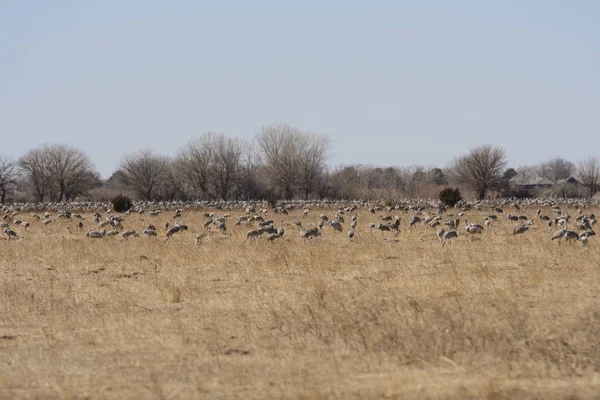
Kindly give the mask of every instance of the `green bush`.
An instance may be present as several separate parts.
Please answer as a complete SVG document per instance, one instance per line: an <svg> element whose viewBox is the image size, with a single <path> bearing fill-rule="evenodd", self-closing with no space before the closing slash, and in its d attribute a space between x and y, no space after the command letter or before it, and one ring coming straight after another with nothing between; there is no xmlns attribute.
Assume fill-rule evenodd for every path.
<svg viewBox="0 0 600 400"><path fill-rule="evenodd" d="M113 208L116 212L123 213L129 210L133 207L133 204L130 198L121 194L119 194L111 199L112 204Z"/></svg>
<svg viewBox="0 0 600 400"><path fill-rule="evenodd" d="M443 205L449 207L453 207L462 200L461 193L460 195L460 190L456 188L452 188L448 187L440 191L438 195L439 199Z"/></svg>

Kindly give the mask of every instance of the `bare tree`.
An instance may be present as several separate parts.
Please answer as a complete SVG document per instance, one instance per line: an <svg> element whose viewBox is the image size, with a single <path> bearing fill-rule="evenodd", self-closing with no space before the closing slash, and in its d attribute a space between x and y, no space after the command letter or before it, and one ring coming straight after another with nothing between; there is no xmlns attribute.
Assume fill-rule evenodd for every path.
<svg viewBox="0 0 600 400"><path fill-rule="evenodd" d="M31 186L35 200L39 202L44 202L51 189L51 176L49 171L47 168L47 157L43 150L38 148L39 149L33 149L28 152L19 159L18 164L26 180Z"/></svg>
<svg viewBox="0 0 600 400"><path fill-rule="evenodd" d="M222 134L208 133L189 142L184 148L179 151L176 162L177 168L185 179L186 184L191 188L197 198L204 196L211 198L229 199L236 191L236 186L239 184L243 161L247 146L243 140L236 138L229 138Z"/></svg>
<svg viewBox="0 0 600 400"><path fill-rule="evenodd" d="M454 173L458 181L467 184L475 190L476 194L479 199L484 199L488 190L498 184L502 177L503 170L507 163L504 149L489 145L485 145L470 150L469 154L463 156L456 160L454 166Z"/></svg>
<svg viewBox="0 0 600 400"><path fill-rule="evenodd" d="M122 172L121 178L126 186L132 189L144 200L154 200L159 187L168 176L168 170L170 163L169 157L155 154L150 150L147 149L130 154L124 156L121 162L120 169Z"/></svg>
<svg viewBox="0 0 600 400"><path fill-rule="evenodd" d="M592 198L600 189L600 164L598 159L594 157L591 157L587 159L579 162L578 167L578 172L580 183L589 190L589 194Z"/></svg>
<svg viewBox="0 0 600 400"><path fill-rule="evenodd" d="M295 195L298 178L298 139L301 134L299 129L286 125L274 125L264 126L257 138L257 142L262 151L263 162L270 185L272 188L280 191L284 198L290 199Z"/></svg>
<svg viewBox="0 0 600 400"><path fill-rule="evenodd" d="M210 166L212 156L211 152L212 150L206 135L201 138L190 140L186 146L178 152L175 163L176 167L183 177L186 183L191 189L195 197L199 198L205 196L210 196L209 190Z"/></svg>
<svg viewBox="0 0 600 400"><path fill-rule="evenodd" d="M322 135L305 133L292 126L275 124L264 127L257 137L257 143L261 150L265 169L271 187L277 190L286 198L292 198L299 190L305 198L314 188L314 180L323 174L329 145L329 139Z"/></svg>
<svg viewBox="0 0 600 400"><path fill-rule="evenodd" d="M89 156L80 150L66 145L45 145L41 148L45 154L46 165L51 177L53 192L55 196L52 200L59 201L67 200L67 193L73 199L78 195L84 193L90 186L91 180L93 176L94 169Z"/></svg>
<svg viewBox="0 0 600 400"><path fill-rule="evenodd" d="M16 184L17 176L17 167L15 162L11 159L7 157L0 156L0 204L4 204L6 200L7 196L14 188Z"/></svg>
<svg viewBox="0 0 600 400"><path fill-rule="evenodd" d="M86 192L99 178L88 156L81 150L66 145L54 144L45 144L40 147L31 150L20 158L18 164L26 179L32 187L35 199L41 202L48 198L52 201L72 200L77 196Z"/></svg>
<svg viewBox="0 0 600 400"><path fill-rule="evenodd" d="M240 167L239 178L236 195L237 198L250 199L265 198L264 187L261 182L261 171L262 167L256 146L256 142L248 142L242 155L242 159Z"/></svg>
<svg viewBox="0 0 600 400"><path fill-rule="evenodd" d="M559 180L569 178L575 171L575 165L571 162L563 158L559 157L555 157L550 160L542 163L536 168L536 172L542 177L547 179L555 185Z"/></svg>
<svg viewBox="0 0 600 400"><path fill-rule="evenodd" d="M210 176L215 196L224 200L229 199L240 180L242 159L245 149L245 144L241 139L235 138L227 138L224 134L212 136L211 167L211 171Z"/></svg>
<svg viewBox="0 0 600 400"><path fill-rule="evenodd" d="M299 137L298 150L299 186L305 200L307 200L311 192L316 188L320 181L324 176L326 169L325 163L329 146L330 146L330 139L326 136L312 133L314 134L304 134Z"/></svg>

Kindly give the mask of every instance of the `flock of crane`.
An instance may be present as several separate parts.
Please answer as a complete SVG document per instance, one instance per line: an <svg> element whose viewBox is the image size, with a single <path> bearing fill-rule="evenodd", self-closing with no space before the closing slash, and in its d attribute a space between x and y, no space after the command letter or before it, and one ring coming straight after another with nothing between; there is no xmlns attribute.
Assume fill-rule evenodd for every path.
<svg viewBox="0 0 600 400"><path fill-rule="evenodd" d="M296 210L301 217L293 222L303 240L312 241L323 234L324 229L330 229L337 233L343 233L348 218L347 238L352 241L356 238L359 210L365 210L374 218L378 218L380 223L369 222L368 227L371 232L378 231L396 236L401 233L401 212L411 216L407 227L410 231L420 226L435 233L442 246L459 237L462 219L464 219L464 233L470 236L480 235L494 226L507 209L520 211L523 206L526 210L534 205L537 209L534 219L522 214L514 215L509 212L505 219L517 223L512 232L513 236L526 234L535 223L546 225L550 231L559 228L548 238L553 241L581 242L585 245L591 237L595 236L594 227L597 222L595 214L586 212L588 204L566 204L573 207L577 215L573 217L555 202L535 203L504 202L499 204L482 202L461 204L456 208L443 207L433 201L425 202L410 202L392 207L374 206L368 203L336 204L334 215L330 218L324 213L319 213L316 223L306 223L315 209L331 209L332 203L298 203L286 204L270 209L263 204L245 204L243 215L235 218L234 229L248 228L244 242L265 239L270 242L283 239L285 235L284 218ZM180 222L184 213L193 212L192 207L175 208L174 213L164 225L164 233L151 224L146 224L139 232L134 229L124 229L124 223L134 214L157 217L173 209L168 207L144 206L138 205L125 213L113 213L109 207L104 208L102 213L95 211L90 215L95 228L88 228L84 236L93 239L100 239L113 236L120 236L122 241L143 235L150 237L164 236L165 243L180 233L188 230L188 226ZM27 207L13 206L4 206L0 227L7 240L25 238L16 231L29 232L33 222L25 221L22 216ZM196 245L201 244L203 238L219 234L228 235L227 222L234 218L228 212L218 216L216 210L223 210L223 206L216 206L214 212L203 212L204 221L201 232L196 235ZM64 208L54 212L30 213L31 219L46 227L56 220L70 221L67 229L69 233L73 233L72 223L79 231L84 232L84 215ZM474 212L481 213L482 224L469 222L466 217L472 217ZM282 218L277 228L273 219L268 217L275 214ZM548 215L541 212L544 205L552 214ZM569 230L569 225L576 227Z"/></svg>

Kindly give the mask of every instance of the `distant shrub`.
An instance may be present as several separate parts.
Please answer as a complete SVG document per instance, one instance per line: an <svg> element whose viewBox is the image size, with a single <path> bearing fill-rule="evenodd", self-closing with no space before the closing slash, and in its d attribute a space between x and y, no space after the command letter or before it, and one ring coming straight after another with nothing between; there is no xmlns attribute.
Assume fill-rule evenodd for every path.
<svg viewBox="0 0 600 400"><path fill-rule="evenodd" d="M133 207L133 204L130 198L121 194L119 194L111 199L111 202L115 211L121 213L125 212L129 210Z"/></svg>
<svg viewBox="0 0 600 400"><path fill-rule="evenodd" d="M451 188L449 187L442 190L438 193L439 200L441 201L443 205L449 207L453 207L462 200L461 193L460 195L460 190L456 188Z"/></svg>

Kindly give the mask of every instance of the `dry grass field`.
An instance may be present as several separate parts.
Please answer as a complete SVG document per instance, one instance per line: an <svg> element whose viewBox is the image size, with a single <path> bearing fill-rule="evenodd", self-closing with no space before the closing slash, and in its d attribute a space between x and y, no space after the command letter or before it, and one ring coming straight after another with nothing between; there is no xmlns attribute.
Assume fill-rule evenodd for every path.
<svg viewBox="0 0 600 400"><path fill-rule="evenodd" d="M390 233L370 232L367 224L379 218L361 209L355 242L325 226L323 235L312 243L304 243L292 221L315 224L318 213L335 214L332 209L314 211L305 219L299 211L285 217L286 239L272 243L265 240L243 243L248 227L233 227L237 212L228 223L228 235L215 234L196 247L195 238L205 220L200 212L184 212L180 220L191 228L163 244L164 236L131 238L123 242L120 236L90 239L84 233L93 224L88 213L82 232L72 222L56 220L47 226L33 220L30 233L15 227L24 240L0 240L0 399L120 399L279 398L308 399L330 398L465 399L600 399L600 243L593 237L588 245L551 242L547 225L536 222L524 235L511 235L515 224L500 215L497 223L474 240L462 231L453 243L442 248L433 229L422 226L407 230L410 214L400 213L402 233L395 239ZM131 214L123 225L140 233L148 222L161 228L171 213L155 217ZM468 220L482 222L480 211L469 211ZM280 216L271 216L279 226ZM535 218L535 209L526 213ZM564 209L575 216L575 209Z"/></svg>

